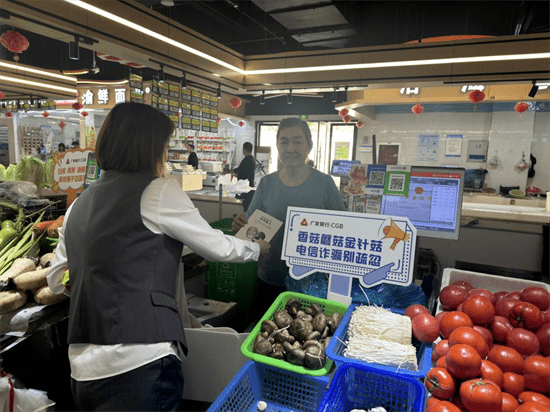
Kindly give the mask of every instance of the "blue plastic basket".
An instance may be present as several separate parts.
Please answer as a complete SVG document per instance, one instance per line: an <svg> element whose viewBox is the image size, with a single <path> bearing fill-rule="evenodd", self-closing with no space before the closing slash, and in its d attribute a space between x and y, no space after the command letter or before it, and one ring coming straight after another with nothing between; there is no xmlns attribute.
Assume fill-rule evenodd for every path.
<svg viewBox="0 0 550 412"><path fill-rule="evenodd" d="M418 372L403 368L399 368L378 364L372 363L350 358L344 356L345 343L348 339L348 329L352 314L357 304L351 304L348 308L336 331L330 341L326 351L327 356L338 364L342 363L358 365L363 365L369 368L376 369L413 377L419 379L423 378L431 368L432 343L421 343L417 341L413 343L417 351ZM396 313L404 315L404 310L393 309L389 309Z"/></svg>
<svg viewBox="0 0 550 412"><path fill-rule="evenodd" d="M363 365L341 364L336 370L329 388L321 402L317 412L348 412L355 408L367 410L371 408L382 406L388 411L395 412L420 412L424 411L426 399L424 387L420 381L414 378L385 371L368 368Z"/></svg>
<svg viewBox="0 0 550 412"><path fill-rule="evenodd" d="M300 374L253 361L248 361L241 368L209 408L207 412L258 412L257 406L259 401L265 401L268 406L266 411L295 412L316 412L327 390L329 380L328 376L318 377Z"/></svg>

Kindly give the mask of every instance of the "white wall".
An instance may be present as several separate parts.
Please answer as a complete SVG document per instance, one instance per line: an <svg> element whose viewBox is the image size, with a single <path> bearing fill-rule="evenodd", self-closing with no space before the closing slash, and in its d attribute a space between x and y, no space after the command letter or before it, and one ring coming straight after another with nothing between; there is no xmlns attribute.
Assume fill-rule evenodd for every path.
<svg viewBox="0 0 550 412"><path fill-rule="evenodd" d="M497 189L501 186L518 186L522 189L529 185L539 187L544 190L550 190L550 113L544 112L528 111L520 115L514 111L497 111L453 112L448 111L436 112L424 112L417 116L408 109L400 113L377 113L374 120L369 118L363 119L365 126L358 131L358 145L356 151L356 159L364 163L372 163L372 153L359 150L361 144L372 145L372 135L376 135L376 143L400 143L399 165L450 165L473 169L483 168L488 171L485 177L486 186ZM439 135L439 153L436 162L419 161L417 158L419 134ZM468 161L468 141L488 141L487 162ZM445 157L446 135L463 135L461 157ZM518 171L515 167L525 152L525 158L528 163L531 150L537 159L535 168L536 174L532 180L527 178L528 170ZM496 151L501 162L500 166L494 167L487 164Z"/></svg>

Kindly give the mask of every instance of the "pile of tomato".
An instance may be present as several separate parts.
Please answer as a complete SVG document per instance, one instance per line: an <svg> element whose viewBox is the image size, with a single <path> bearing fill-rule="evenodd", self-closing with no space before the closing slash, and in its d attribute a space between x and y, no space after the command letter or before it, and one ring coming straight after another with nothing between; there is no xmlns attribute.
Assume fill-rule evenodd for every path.
<svg viewBox="0 0 550 412"><path fill-rule="evenodd" d="M493 293L485 289L476 289L464 281L457 281L440 290L440 302L445 310L434 316L422 305L411 305L405 312L412 320L413 335L422 342L435 342L432 357L434 365L425 378L425 387L431 395L428 399L426 412L550 412L550 293L543 287L529 286L520 291L501 291Z"/></svg>

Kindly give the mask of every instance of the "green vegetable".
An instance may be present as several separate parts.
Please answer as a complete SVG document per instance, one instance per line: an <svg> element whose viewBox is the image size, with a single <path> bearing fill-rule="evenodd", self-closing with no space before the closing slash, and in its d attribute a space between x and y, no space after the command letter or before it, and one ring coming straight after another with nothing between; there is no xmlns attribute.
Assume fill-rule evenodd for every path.
<svg viewBox="0 0 550 412"><path fill-rule="evenodd" d="M19 181L28 181L34 183L37 187L41 187L43 183L44 177L44 162L37 158L32 156L28 156L21 159L15 168L14 175L14 180Z"/></svg>
<svg viewBox="0 0 550 412"><path fill-rule="evenodd" d="M14 228L16 227L4 226L0 231L0 249L3 249L7 244L18 236L18 231ZM4 222L1 224L4 225Z"/></svg>
<svg viewBox="0 0 550 412"><path fill-rule="evenodd" d="M9 226L10 227L15 228L15 222L14 222L11 220L6 220L2 222L0 226L1 229L5 229L4 228Z"/></svg>
<svg viewBox="0 0 550 412"><path fill-rule="evenodd" d="M5 180L6 169L4 165L2 164L0 164L0 181L5 181L6 179Z"/></svg>

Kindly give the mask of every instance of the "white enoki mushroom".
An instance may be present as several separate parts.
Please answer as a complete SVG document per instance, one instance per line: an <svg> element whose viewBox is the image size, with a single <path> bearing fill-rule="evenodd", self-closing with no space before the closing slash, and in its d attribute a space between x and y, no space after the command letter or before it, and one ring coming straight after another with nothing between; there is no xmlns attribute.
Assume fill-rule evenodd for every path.
<svg viewBox="0 0 550 412"><path fill-rule="evenodd" d="M412 330L410 318L376 306L357 306L352 314L348 328L348 338L343 354L346 357L373 363L416 371L418 371L416 355L416 350L412 344Z"/></svg>
<svg viewBox="0 0 550 412"><path fill-rule="evenodd" d="M263 401L259 401L257 405L257 409L261 412L265 411L267 408L267 403Z"/></svg>

